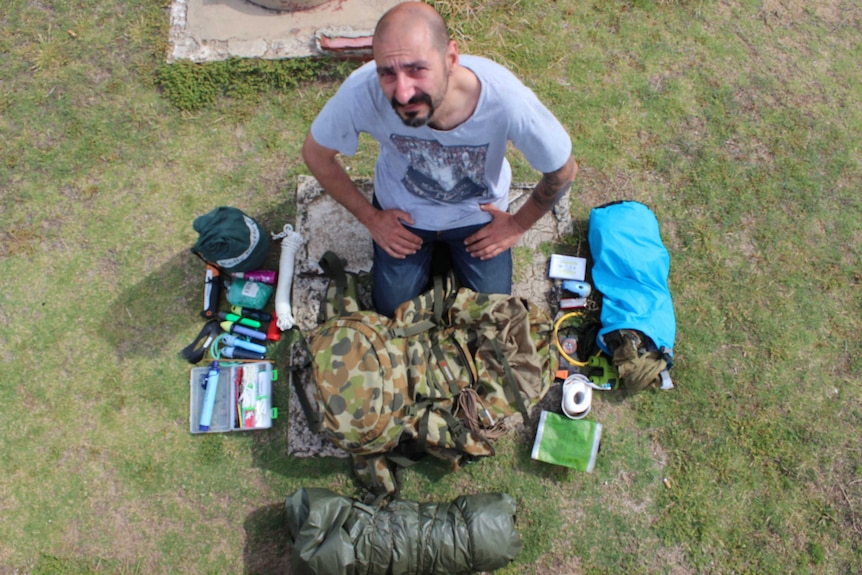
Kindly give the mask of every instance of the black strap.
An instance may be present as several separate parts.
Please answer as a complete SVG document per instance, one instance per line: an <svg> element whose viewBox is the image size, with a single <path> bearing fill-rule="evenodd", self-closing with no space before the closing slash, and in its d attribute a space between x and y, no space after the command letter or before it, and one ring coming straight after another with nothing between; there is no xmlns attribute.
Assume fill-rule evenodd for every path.
<svg viewBox="0 0 862 575"><path fill-rule="evenodd" d="M440 275L433 278L433 314L434 320L437 325L440 325L444 308L444 302L443 279Z"/></svg>
<svg viewBox="0 0 862 575"><path fill-rule="evenodd" d="M453 306L458 294L460 287L457 277L451 270L446 279L448 287L448 292L446 295L445 301L443 305L445 311L449 310Z"/></svg>
<svg viewBox="0 0 862 575"><path fill-rule="evenodd" d="M426 409L419 421L419 426L418 424L416 443L420 451L425 451L427 445L428 423L430 417L431 409Z"/></svg>
<svg viewBox="0 0 862 575"><path fill-rule="evenodd" d="M206 264L215 265L208 261L207 260L195 247L191 247L189 251L200 259L200 260Z"/></svg>
<svg viewBox="0 0 862 575"><path fill-rule="evenodd" d="M344 303L345 294L347 287L347 282L344 262L333 251L326 251L318 262L321 268L331 279L335 285L336 291L334 302L337 316L345 315L346 311Z"/></svg>
<svg viewBox="0 0 862 575"><path fill-rule="evenodd" d="M321 414L313 408L301 383L301 379L300 375L303 371L307 373L312 361L312 354L307 341L301 331L298 331L299 337L299 341L293 345L301 345L305 352L302 363L294 364L290 367L291 375L291 379L294 386L294 390L300 403L302 410L305 415L311 430L316 433L323 431L323 419ZM294 359L293 353L290 359Z"/></svg>
<svg viewBox="0 0 862 575"><path fill-rule="evenodd" d="M419 421L417 432L416 444L419 450L424 452L427 448L427 442L429 421L432 411L438 413L445 421L450 435L454 443L453 447L459 453L463 453L467 437L467 431L463 424L463 422L446 409L436 409L429 407L423 414Z"/></svg>
<svg viewBox="0 0 862 575"><path fill-rule="evenodd" d="M308 422L310 430L316 433L323 431L322 416L317 411L313 409L304 388L301 383L301 379L298 375L302 368L293 367L291 370L291 378L294 388L296 394L303 412Z"/></svg>
<svg viewBox="0 0 862 575"><path fill-rule="evenodd" d="M459 453L463 453L466 443L467 435L467 431L462 421L446 410L440 410L438 411L447 423L447 426L455 443L455 448Z"/></svg>
<svg viewBox="0 0 862 575"><path fill-rule="evenodd" d="M437 363L448 385L450 394L455 397L460 392L460 389L454 376L453 368L457 366L451 366L447 360L435 336L431 343L431 349L437 361Z"/></svg>
<svg viewBox="0 0 862 575"><path fill-rule="evenodd" d="M192 343L191 343L180 351L180 355L190 363L195 364L201 361L210 345L220 331L218 320L209 320L203 327Z"/></svg>
<svg viewBox="0 0 862 575"><path fill-rule="evenodd" d="M465 349L463 345L458 340L453 333L450 333L449 338L451 343L459 353L462 364L466 368L470 380L469 383L469 387L473 388L476 384L476 375L474 372L474 365L472 357L468 349Z"/></svg>

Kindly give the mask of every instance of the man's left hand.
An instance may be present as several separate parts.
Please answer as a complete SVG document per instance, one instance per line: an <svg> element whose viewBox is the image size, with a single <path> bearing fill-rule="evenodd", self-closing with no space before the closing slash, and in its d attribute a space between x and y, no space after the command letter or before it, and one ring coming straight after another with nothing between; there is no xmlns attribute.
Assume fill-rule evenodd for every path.
<svg viewBox="0 0 862 575"><path fill-rule="evenodd" d="M479 208L491 214L493 220L466 239L465 243L468 253L483 260L491 259L516 244L526 230L518 224L513 215L490 204L483 204Z"/></svg>

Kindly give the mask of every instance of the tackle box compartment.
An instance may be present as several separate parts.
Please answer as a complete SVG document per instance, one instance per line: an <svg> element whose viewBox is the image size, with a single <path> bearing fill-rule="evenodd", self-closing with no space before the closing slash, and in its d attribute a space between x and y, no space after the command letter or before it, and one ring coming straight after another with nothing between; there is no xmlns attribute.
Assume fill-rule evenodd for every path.
<svg viewBox="0 0 862 575"><path fill-rule="evenodd" d="M206 385L211 364L191 369L190 379L190 433L197 434L266 429L272 427L272 419L277 418L277 408L272 407L272 384L277 378L277 372L268 361L235 363L227 361L219 364L219 374L211 422L208 430L200 430L201 415L206 393Z"/></svg>

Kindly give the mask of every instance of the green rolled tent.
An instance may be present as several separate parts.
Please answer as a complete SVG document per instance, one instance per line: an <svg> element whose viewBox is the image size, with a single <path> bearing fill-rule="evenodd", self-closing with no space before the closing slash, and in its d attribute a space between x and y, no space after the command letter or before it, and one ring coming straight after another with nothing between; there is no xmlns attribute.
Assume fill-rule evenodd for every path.
<svg viewBox="0 0 862 575"><path fill-rule="evenodd" d="M464 575L481 571L488 572L504 567L511 563L523 547L515 527L516 502L509 494L485 494L461 496L448 503L420 503L412 501L396 500L381 508L366 505L323 488L301 488L286 498L287 527L291 540L291 575Z"/></svg>

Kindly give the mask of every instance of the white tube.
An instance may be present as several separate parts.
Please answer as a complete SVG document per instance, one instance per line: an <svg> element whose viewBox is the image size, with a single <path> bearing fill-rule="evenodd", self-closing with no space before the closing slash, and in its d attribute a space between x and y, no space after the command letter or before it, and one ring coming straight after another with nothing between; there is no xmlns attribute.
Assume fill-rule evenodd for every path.
<svg viewBox="0 0 862 575"><path fill-rule="evenodd" d="M279 273L275 297L275 312L277 319L277 327L282 331L291 329L296 323L292 313L291 300L291 290L294 268L295 254L304 241L301 235L293 230L291 224L286 224L282 233L273 236L273 240L281 239L281 251L279 263Z"/></svg>

